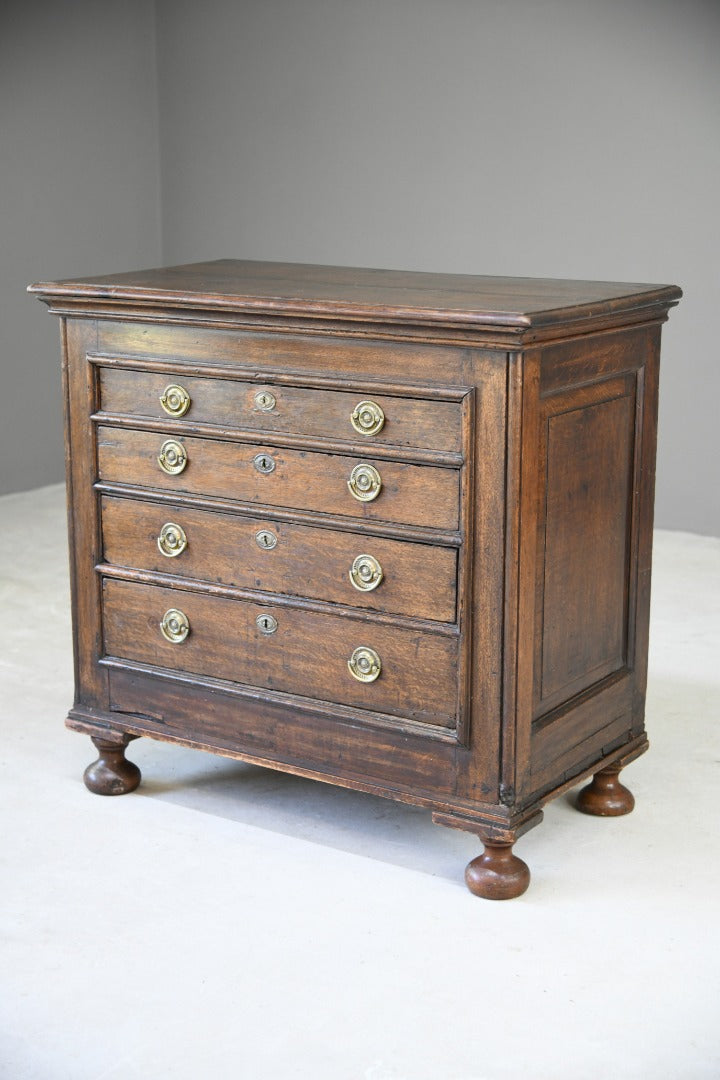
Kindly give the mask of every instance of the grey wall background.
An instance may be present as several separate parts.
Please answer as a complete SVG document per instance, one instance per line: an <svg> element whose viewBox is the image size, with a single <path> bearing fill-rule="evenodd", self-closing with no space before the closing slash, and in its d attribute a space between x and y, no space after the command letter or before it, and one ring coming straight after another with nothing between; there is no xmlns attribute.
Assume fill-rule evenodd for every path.
<svg viewBox="0 0 720 1080"><path fill-rule="evenodd" d="M3 369L0 490L11 490L61 479L55 326L21 290L29 280L229 256L453 271L680 283L687 294L665 327L656 521L661 526L720 535L715 433L720 367L712 337L720 293L718 252L720 248L720 5L712 0L497 0L163 0L107 5L80 3L3 8L1 34L7 59L1 66L12 160L4 152L0 210L8 219L9 244L0 246L0 359ZM33 402L42 385L43 424Z"/></svg>
<svg viewBox="0 0 720 1080"><path fill-rule="evenodd" d="M0 492L28 489L64 479L58 324L24 288L33 281L157 265L161 258L155 32L154 8L144 0L124 0L120 3L0 0L0 465Z"/></svg>

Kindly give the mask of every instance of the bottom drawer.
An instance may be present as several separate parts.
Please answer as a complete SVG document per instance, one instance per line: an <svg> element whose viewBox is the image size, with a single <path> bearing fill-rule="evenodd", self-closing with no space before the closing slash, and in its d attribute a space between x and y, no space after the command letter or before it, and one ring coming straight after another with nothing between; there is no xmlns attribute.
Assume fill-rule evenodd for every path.
<svg viewBox="0 0 720 1080"><path fill-rule="evenodd" d="M277 605L267 605L107 578L103 580L104 644L106 654L117 658L336 703L447 728L456 727L458 638L455 634L435 634ZM354 671L373 680L359 682L348 666L355 655ZM380 660L378 675L370 649ZM180 614L166 617L173 610Z"/></svg>

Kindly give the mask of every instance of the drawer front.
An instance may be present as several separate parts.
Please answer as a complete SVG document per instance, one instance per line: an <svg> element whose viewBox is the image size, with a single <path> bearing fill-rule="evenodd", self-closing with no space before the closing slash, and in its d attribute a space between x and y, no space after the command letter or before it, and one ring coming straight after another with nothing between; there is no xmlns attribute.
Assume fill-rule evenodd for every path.
<svg viewBox="0 0 720 1080"><path fill-rule="evenodd" d="M100 405L105 412L161 419L171 416L193 423L214 424L227 428L294 434L358 442L370 446L374 443L461 452L461 408L458 403L426 400L365 393L310 388L278 384L186 376L180 369L174 373L160 373L110 367L100 367ZM165 397L165 408L161 402L169 386L179 389ZM374 407L359 408L364 402Z"/></svg>
<svg viewBox="0 0 720 1080"><path fill-rule="evenodd" d="M198 510L179 506L105 497L102 501L103 553L108 563L275 593L294 595L426 619L454 622L456 605L456 550L264 519Z"/></svg>
<svg viewBox="0 0 720 1080"><path fill-rule="evenodd" d="M106 578L103 583L104 639L106 653L117 658L345 705L446 728L456 727L458 637L424 633L344 617L187 592ZM348 663L359 648L374 650L380 660L380 675L372 682L361 682L351 675ZM174 608L183 615L174 625L190 628L182 642L167 641L160 628L165 614ZM273 633L262 632L273 618L278 623ZM356 668L362 672L362 657L356 659Z"/></svg>
<svg viewBox="0 0 720 1080"><path fill-rule="evenodd" d="M101 480L236 499L245 502L447 529L457 529L459 517L459 470L347 456L196 438L172 436L172 441L182 446L186 460L181 472L170 475L161 468L158 459L167 437L160 433L100 426L97 433L98 469ZM381 482L379 493L372 501L359 501L349 490L350 475L362 465L376 470Z"/></svg>

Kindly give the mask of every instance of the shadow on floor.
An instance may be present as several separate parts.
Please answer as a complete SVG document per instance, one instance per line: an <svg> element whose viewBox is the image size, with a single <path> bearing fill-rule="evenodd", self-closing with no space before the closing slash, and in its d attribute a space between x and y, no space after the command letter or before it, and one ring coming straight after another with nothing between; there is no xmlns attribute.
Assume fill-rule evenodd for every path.
<svg viewBox="0 0 720 1080"><path fill-rule="evenodd" d="M433 825L428 809L409 805L181 747L145 739L132 743L129 756L139 764L144 778L138 794L211 815L460 882L465 864L480 851L480 842L470 834ZM683 757L707 758L707 717L718 708L719 687L715 684L652 678L648 698L647 721L652 747L623 777L636 796L639 808L652 813L659 826L664 817L661 795L676 770L680 743ZM554 842L585 845L595 842L598 831L587 825L589 818L576 812L577 787L545 806L546 819L551 817ZM518 854L528 856L527 842L539 852L540 834L548 830L544 827L528 841L521 839Z"/></svg>
<svg viewBox="0 0 720 1080"><path fill-rule="evenodd" d="M141 740L131 746L128 756L137 762L144 776L137 794L238 822L435 875L462 882L464 865L482 849L479 842L472 835L433 825L429 810L269 769L174 746Z"/></svg>

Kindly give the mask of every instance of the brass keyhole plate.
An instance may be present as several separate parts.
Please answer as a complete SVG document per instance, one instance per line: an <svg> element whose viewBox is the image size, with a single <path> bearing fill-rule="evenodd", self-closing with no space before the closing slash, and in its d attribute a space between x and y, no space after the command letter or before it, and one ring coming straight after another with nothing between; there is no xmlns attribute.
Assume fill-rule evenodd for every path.
<svg viewBox="0 0 720 1080"><path fill-rule="evenodd" d="M270 530L261 530L256 533L255 539L258 546L263 550L271 550L276 547L278 540L277 536Z"/></svg>
<svg viewBox="0 0 720 1080"><path fill-rule="evenodd" d="M269 412L274 410L277 404L276 397L268 390L260 390L254 396L255 407L261 411Z"/></svg>
<svg viewBox="0 0 720 1080"><path fill-rule="evenodd" d="M259 472L266 475L272 473L275 469L276 465L275 461L271 455L265 452L261 452L254 457L253 462L255 469Z"/></svg>

